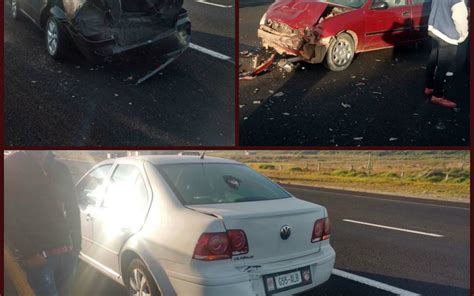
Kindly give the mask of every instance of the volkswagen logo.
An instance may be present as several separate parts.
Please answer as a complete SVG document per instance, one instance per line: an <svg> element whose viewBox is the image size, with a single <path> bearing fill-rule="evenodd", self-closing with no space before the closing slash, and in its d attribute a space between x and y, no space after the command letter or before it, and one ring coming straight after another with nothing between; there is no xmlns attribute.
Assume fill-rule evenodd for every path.
<svg viewBox="0 0 474 296"><path fill-rule="evenodd" d="M285 225L281 227L280 231L280 235L281 239L286 240L290 237L291 233L291 227L287 225Z"/></svg>

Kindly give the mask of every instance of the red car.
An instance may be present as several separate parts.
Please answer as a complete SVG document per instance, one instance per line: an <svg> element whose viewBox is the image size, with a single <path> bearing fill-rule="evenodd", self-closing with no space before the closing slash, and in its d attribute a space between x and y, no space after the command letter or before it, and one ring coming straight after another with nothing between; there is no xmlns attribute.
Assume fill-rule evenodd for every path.
<svg viewBox="0 0 474 296"><path fill-rule="evenodd" d="M428 19L431 7L431 0L316 0L277 0L267 11L260 22L258 35L264 48L272 48L280 54L297 56L310 63L324 63L327 68L334 71L341 71L346 69L351 63L356 53L391 47L403 44L416 42L426 38Z"/></svg>

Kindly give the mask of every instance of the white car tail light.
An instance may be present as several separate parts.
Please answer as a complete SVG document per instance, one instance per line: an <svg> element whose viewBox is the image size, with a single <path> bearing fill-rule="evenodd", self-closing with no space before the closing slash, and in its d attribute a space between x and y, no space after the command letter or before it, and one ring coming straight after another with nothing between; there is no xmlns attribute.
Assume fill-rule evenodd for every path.
<svg viewBox="0 0 474 296"><path fill-rule="evenodd" d="M329 217L325 217L327 218L320 219L316 221L315 220L311 241L312 243L317 242L322 240L326 240L330 238L330 222Z"/></svg>
<svg viewBox="0 0 474 296"><path fill-rule="evenodd" d="M210 261L226 259L230 259L232 256L244 254L248 253L249 248L245 232L241 230L228 230L227 232L209 233L203 233L200 237L196 245L193 256L194 259L206 261Z"/></svg>

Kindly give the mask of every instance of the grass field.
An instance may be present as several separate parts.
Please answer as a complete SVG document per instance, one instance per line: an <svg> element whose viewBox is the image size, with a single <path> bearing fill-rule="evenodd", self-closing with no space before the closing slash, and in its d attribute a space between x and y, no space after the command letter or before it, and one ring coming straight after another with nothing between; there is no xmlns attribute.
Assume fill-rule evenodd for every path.
<svg viewBox="0 0 474 296"><path fill-rule="evenodd" d="M469 202L470 190L470 160L469 153L464 151L207 151L206 155L217 156L234 159L244 163L275 181L281 183L304 184L325 187L345 189L438 199ZM106 158L106 152L72 151L66 152L57 152L59 156L86 160L97 161ZM161 151L152 153L167 154L176 154L180 151ZM149 154L149 151L142 151L141 154Z"/></svg>

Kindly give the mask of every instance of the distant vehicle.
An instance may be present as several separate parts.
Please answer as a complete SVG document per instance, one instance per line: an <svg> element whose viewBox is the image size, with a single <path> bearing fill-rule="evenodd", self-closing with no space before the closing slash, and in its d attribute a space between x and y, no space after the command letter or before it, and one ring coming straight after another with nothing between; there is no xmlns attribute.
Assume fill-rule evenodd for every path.
<svg viewBox="0 0 474 296"><path fill-rule="evenodd" d="M185 151L178 153L178 155L183 156L200 156L201 154L200 152L196 151Z"/></svg>
<svg viewBox="0 0 474 296"><path fill-rule="evenodd" d="M427 38L428 21L431 5L431 0L316 0L280 0L273 3L261 19L258 34L263 46L267 48L272 48L281 54L297 56L309 63L323 63L329 69L335 71L345 70L351 63L356 53L386 48L419 41Z"/></svg>
<svg viewBox="0 0 474 296"><path fill-rule="evenodd" d="M191 26L186 10L182 8L183 0L9 0L11 5L11 14L14 19L18 19L21 14L25 15L45 32L45 42L48 54L55 59L62 57L67 47L68 40L71 39L84 55L93 60L101 59L146 46L155 46L162 56L169 59L180 55L189 45Z"/></svg>
<svg viewBox="0 0 474 296"><path fill-rule="evenodd" d="M129 295L204 295L208 296L277 295L292 295L315 287L329 279L334 265L335 253L330 244L330 224L327 212L324 207L298 199L266 178L241 163L220 158L180 156L141 156L106 160L98 164L83 176L77 185L77 190L81 212L82 233L83 237L80 258L118 283L127 286Z"/></svg>

